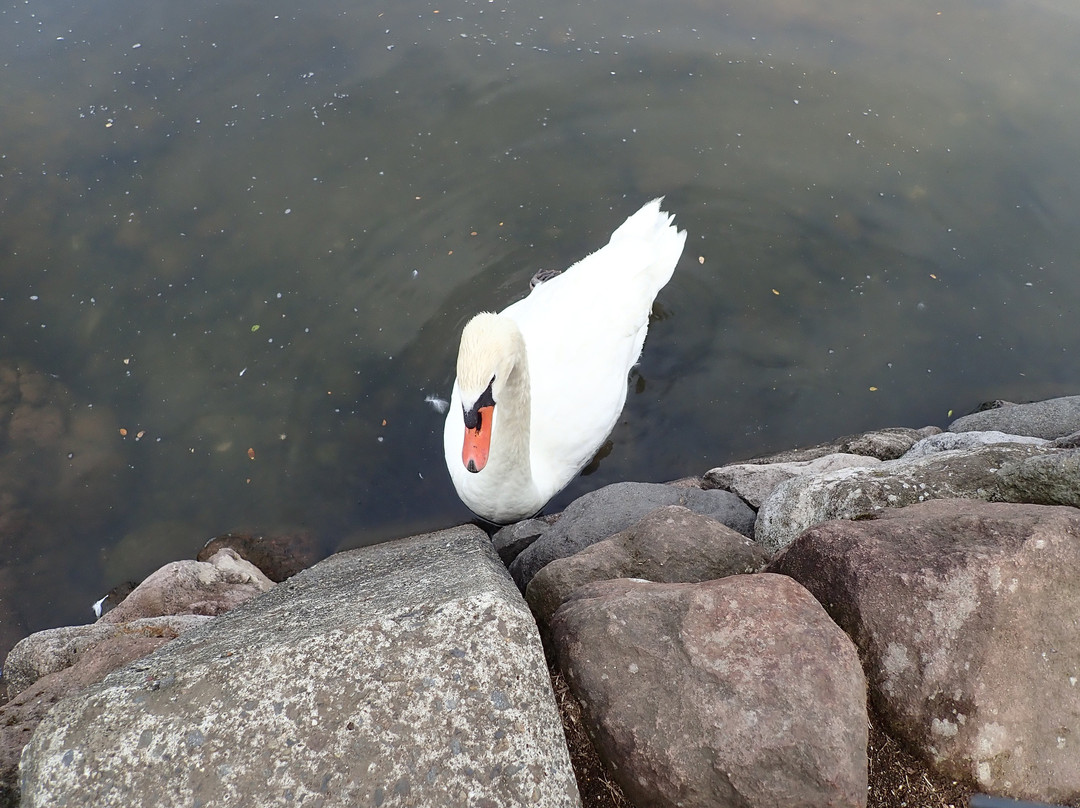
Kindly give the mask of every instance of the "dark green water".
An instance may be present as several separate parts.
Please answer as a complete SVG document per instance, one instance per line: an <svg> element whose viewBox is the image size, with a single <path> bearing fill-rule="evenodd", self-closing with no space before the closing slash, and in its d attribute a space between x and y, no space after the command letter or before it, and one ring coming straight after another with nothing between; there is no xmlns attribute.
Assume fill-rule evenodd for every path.
<svg viewBox="0 0 1080 808"><path fill-rule="evenodd" d="M833 2L402 2L379 4L257 2L140 4L51 1L0 5L0 366L17 377L5 404L0 465L0 638L90 618L89 604L116 582L194 553L207 537L234 528L307 527L328 551L466 521L442 465L441 418L424 398L449 395L458 330L471 313L512 303L537 268L565 266L589 252L646 199L662 194L690 236L683 260L664 292L611 454L552 505L617 479L666 480L733 459L880 426L939 424L989 398L1026 400L1076 392L1080 237L1080 18L1068 5L953 2L933 8L912 0L870 6Z"/></svg>

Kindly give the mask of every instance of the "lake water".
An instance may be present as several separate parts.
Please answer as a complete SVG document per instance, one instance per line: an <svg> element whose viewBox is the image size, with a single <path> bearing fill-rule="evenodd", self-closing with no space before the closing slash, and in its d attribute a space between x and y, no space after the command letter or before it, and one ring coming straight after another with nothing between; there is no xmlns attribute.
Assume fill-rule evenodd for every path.
<svg viewBox="0 0 1080 808"><path fill-rule="evenodd" d="M613 228L648 199L661 194L690 239L672 282L660 295L645 351L608 456L551 504L558 509L583 492L620 479L666 481L731 460L882 426L942 424L987 399L1029 400L1078 392L1076 318L1080 301L1080 11L1074 3L955 1L933 6L915 0L869 5L828 0L733 2L402 0L391 4L186 1L182 3L8 2L0 8L0 367L16 380L2 415L0 637L90 619L89 604L116 583L197 551L207 537L233 529L308 528L326 552L468 521L443 468L440 416L425 398L449 396L459 328L477 310L501 308L523 295L536 268L565 266L602 245Z"/></svg>

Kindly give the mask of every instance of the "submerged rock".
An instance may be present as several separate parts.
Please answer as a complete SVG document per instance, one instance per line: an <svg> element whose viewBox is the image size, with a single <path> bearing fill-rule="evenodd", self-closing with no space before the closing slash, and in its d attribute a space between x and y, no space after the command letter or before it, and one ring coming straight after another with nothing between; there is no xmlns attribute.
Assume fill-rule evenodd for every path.
<svg viewBox="0 0 1080 808"><path fill-rule="evenodd" d="M252 563L273 582L280 582L315 564L320 558L317 540L311 532L303 529L266 532L249 532L235 531L217 536L209 540L197 555L197 561L207 561L222 548L230 548L236 551L240 557Z"/></svg>

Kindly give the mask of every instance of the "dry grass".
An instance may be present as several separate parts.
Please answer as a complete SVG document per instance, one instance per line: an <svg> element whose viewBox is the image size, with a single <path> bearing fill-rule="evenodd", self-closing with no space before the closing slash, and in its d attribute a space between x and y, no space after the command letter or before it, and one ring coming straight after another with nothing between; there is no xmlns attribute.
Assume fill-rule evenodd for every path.
<svg viewBox="0 0 1080 808"><path fill-rule="evenodd" d="M868 808L966 808L971 789L957 782L932 774L923 763L902 749L898 743L880 729L877 717L871 714L869 725Z"/></svg>
<svg viewBox="0 0 1080 808"><path fill-rule="evenodd" d="M611 777L595 750L582 720L581 707L571 692L561 673L552 667L550 671L552 685L561 716L572 763L575 773L584 808L634 808Z"/></svg>

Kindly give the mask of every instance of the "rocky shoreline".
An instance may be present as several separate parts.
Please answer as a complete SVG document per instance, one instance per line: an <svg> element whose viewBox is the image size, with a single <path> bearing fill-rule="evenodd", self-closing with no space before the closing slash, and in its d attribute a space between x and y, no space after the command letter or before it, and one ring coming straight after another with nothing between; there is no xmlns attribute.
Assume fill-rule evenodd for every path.
<svg viewBox="0 0 1080 808"><path fill-rule="evenodd" d="M582 803L548 673L551 663L580 711L580 725L626 803L639 806L867 806L868 717L888 740L961 789L1047 803L1080 804L1080 396L997 407L955 420L947 429L886 429L710 470L701 477L669 485L622 483L587 494L560 515L511 525L490 537L471 524L339 554L297 573L267 573L276 539L220 539L199 559L159 569L94 625L42 631L16 644L3 666L7 701L0 708L0 805L409 805L576 806Z"/></svg>

